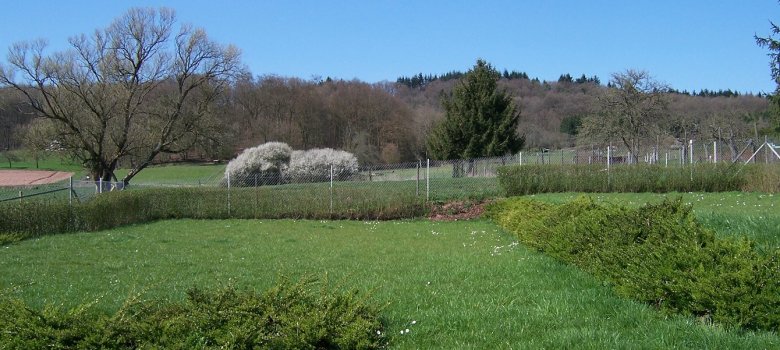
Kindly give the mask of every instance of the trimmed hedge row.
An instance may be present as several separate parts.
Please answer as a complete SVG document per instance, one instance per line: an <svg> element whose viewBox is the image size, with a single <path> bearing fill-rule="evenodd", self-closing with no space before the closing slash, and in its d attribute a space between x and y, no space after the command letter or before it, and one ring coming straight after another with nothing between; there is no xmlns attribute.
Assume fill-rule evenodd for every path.
<svg viewBox="0 0 780 350"><path fill-rule="evenodd" d="M262 294L251 291L240 291L231 287L214 291L191 289L184 302L143 301L130 299L113 316L90 313L88 306L64 312L50 307L40 311L31 309L19 300L0 295L0 349L41 349L45 348L68 349L136 349L140 348L195 349L213 348L228 349L375 349L383 347L386 341L379 315L379 309L369 304L367 298L355 292L334 293L322 289L313 291L308 286L310 280L292 284L285 281Z"/></svg>
<svg viewBox="0 0 780 350"><path fill-rule="evenodd" d="M611 283L618 294L650 304L666 311L697 317L703 321L744 328L776 331L780 330L780 250L768 255L758 253L748 240L717 239L712 231L703 227L695 220L690 207L677 200L635 209L598 205L589 198L582 197L563 205L553 205L522 198L505 200L492 205L487 214L502 226L517 234L520 241L567 263L573 264Z"/></svg>
<svg viewBox="0 0 780 350"><path fill-rule="evenodd" d="M746 172L739 172L739 166L730 166L705 164L692 167L666 167L659 165L619 165L611 167L609 172L601 165L529 165L504 166L498 169L499 183L508 196L556 192L654 192L658 193L673 192L714 192L742 190L748 182Z"/></svg>
<svg viewBox="0 0 780 350"><path fill-rule="evenodd" d="M396 193L375 193L358 188L343 188L334 193L332 208L329 194L320 188L308 187L293 187L288 189L246 188L228 190L223 188L191 188L137 189L103 194L87 202L68 205L67 201L30 201L22 203L4 203L0 212L0 244L43 235L80 231L97 231L127 225L166 219L191 218L195 219L260 218L267 219L284 218L307 219L358 219L381 220L423 216L426 210L424 198Z"/></svg>

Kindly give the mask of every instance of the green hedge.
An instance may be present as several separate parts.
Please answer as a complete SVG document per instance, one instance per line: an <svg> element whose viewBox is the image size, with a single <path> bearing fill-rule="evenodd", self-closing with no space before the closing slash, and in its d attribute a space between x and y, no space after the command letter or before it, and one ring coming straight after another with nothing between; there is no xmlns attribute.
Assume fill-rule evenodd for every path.
<svg viewBox="0 0 780 350"><path fill-rule="evenodd" d="M654 192L658 193L673 192L706 192L737 191L742 189L748 181L745 172L739 172L739 166L712 165L707 164L690 167L666 167L659 165L622 165L612 166L608 172L602 165L548 165L515 165L500 167L498 171L499 183L508 196L556 192Z"/></svg>
<svg viewBox="0 0 780 350"><path fill-rule="evenodd" d="M636 209L597 205L590 198L582 197L564 205L553 205L520 198L498 202L488 209L488 214L502 226L517 234L520 241L565 262L573 264L611 283L618 294L656 306L664 310L691 316L729 326L776 331L780 330L780 250L768 255L758 253L749 241L718 239L711 230L704 228L695 220L690 207L682 204L681 200L669 201Z"/></svg>
<svg viewBox="0 0 780 350"><path fill-rule="evenodd" d="M356 292L330 292L324 289L311 289L309 280L293 284L285 281L262 294L251 291L241 291L231 287L214 291L190 289L184 302L144 301L131 298L113 316L91 313L88 306L64 312L52 307L34 311L19 300L0 295L0 349L136 349L140 348L185 349L199 349L210 348L233 349L379 349L387 344L378 309L370 304L368 298Z"/></svg>
<svg viewBox="0 0 780 350"><path fill-rule="evenodd" d="M332 209L329 192L304 187L281 190L244 188L227 190L223 188L173 188L137 189L103 194L87 202L70 205L65 200L16 202L0 204L0 244L27 238L51 234L80 231L96 231L126 225L165 219L193 218L198 219L254 218L341 219L394 219L423 216L426 211L424 199L413 195L386 193L379 194L361 189L341 189L335 191Z"/></svg>

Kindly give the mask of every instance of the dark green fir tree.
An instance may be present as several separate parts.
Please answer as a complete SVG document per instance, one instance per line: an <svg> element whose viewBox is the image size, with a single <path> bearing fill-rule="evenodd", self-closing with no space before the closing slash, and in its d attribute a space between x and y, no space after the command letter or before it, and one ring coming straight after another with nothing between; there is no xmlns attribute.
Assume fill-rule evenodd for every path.
<svg viewBox="0 0 780 350"><path fill-rule="evenodd" d="M435 159L464 159L510 155L520 150L524 143L524 137L519 135L517 129L520 115L513 103L512 98L505 90L498 88L497 83L501 75L493 66L480 59L472 69L468 71L450 93L442 96L442 105L445 111L445 119L433 129L427 141L429 155Z"/></svg>

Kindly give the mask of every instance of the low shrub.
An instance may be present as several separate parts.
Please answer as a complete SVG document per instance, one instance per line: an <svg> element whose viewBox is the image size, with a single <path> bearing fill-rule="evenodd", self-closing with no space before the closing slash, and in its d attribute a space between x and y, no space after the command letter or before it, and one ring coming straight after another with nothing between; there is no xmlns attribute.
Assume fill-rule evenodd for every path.
<svg viewBox="0 0 780 350"><path fill-rule="evenodd" d="M328 187L311 184L279 187L237 188L233 189L208 187L137 189L118 192L105 193L87 202L69 205L67 200L55 201L31 201L20 203L4 203L0 212L0 245L27 238L51 234L80 231L94 231L164 219L224 219L228 218L261 219L291 218L298 219L337 219L384 220L424 216L426 212L424 198L398 191L378 191L360 187L335 189L332 193L333 201L330 200L331 193Z"/></svg>
<svg viewBox="0 0 780 350"><path fill-rule="evenodd" d="M658 193L673 192L708 192L737 191L742 189L748 181L745 174L738 171L740 166L731 166L704 164L691 167L666 167L659 165L619 165L611 167L608 172L602 165L534 165L530 164L505 166L498 169L499 183L508 196L557 192L654 192Z"/></svg>
<svg viewBox="0 0 780 350"><path fill-rule="evenodd" d="M380 309L372 305L368 297L355 291L339 292L329 291L325 288L314 289L310 279L295 284L285 281L261 294L254 291L244 291L229 287L219 290L190 289L184 302L177 302L129 299L113 316L96 314L87 306L64 312L52 307L34 311L19 300L0 295L0 335L0 348L29 349L54 348L134 349L142 348L191 349L199 348L255 349L376 349L384 346L386 340L379 314Z"/></svg>
<svg viewBox="0 0 780 350"><path fill-rule="evenodd" d="M562 261L573 264L611 283L618 294L656 306L663 310L687 315L729 326L776 331L780 330L780 250L770 254L759 254L748 240L720 239L710 230L703 227L695 220L690 207L677 200L635 209L597 205L590 198L582 197L569 203L561 205L546 204L526 199L509 199L493 205L488 209L488 214L502 226L516 233L521 241Z"/></svg>
<svg viewBox="0 0 780 350"><path fill-rule="evenodd" d="M749 164L744 166L741 170L744 174L746 180L742 187L742 191L755 192L776 193L780 192L780 165L776 164Z"/></svg>

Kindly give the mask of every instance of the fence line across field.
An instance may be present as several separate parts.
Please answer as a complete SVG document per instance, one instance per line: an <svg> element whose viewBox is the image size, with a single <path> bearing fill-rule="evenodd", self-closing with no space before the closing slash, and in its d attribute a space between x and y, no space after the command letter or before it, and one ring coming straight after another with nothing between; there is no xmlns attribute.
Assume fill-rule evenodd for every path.
<svg viewBox="0 0 780 350"><path fill-rule="evenodd" d="M231 205L231 192L247 188L263 188L283 195L289 191L310 191L315 201L325 197L331 210L339 199L339 191L357 191L368 188L384 190L412 195L426 201L445 199L477 193L500 194L496 178L499 167L512 164L565 165L601 165L598 171L603 171L608 181L611 168L616 165L653 164L667 167L692 165L704 163L745 164L752 162L780 163L779 146L766 141L759 145L749 140L738 148L734 144L724 145L720 143L700 144L690 141L684 146L662 150L657 147L651 147L638 156L625 149L614 145L603 147L579 147L557 150L524 151L511 156L441 161L428 159L405 163L361 166L354 174L335 173L333 166L310 176L289 176L282 172L271 175L252 174L233 178L224 172L200 179L170 183L133 183L127 188L200 187L225 188L228 211ZM62 194L66 192L69 203L86 201L102 193L126 189L122 182L84 181L71 179L66 181L47 185L9 188L0 188L0 202L10 202L50 196L62 198ZM695 167L691 167L692 177Z"/></svg>

